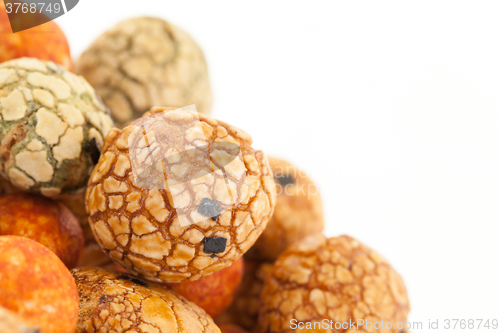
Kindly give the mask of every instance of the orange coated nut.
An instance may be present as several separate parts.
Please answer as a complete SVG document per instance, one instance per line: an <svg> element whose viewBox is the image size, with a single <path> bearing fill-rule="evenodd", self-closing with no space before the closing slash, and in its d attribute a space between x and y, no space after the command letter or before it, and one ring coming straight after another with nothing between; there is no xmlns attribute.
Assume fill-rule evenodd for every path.
<svg viewBox="0 0 500 333"><path fill-rule="evenodd" d="M402 279L388 263L375 252L349 236L343 236L327 239L321 235L312 235L300 241L286 250L274 264L269 276L265 281L261 296L261 309L259 313L259 332L293 332L293 320L304 323L319 322L325 319L343 323L360 319L373 323L391 323L393 329L385 330L389 332L396 332L398 323L405 323L410 307L405 286ZM365 326L359 330L368 331Z"/></svg>
<svg viewBox="0 0 500 333"><path fill-rule="evenodd" d="M270 157L269 162L274 174L277 187L277 199L274 213L265 230L254 245L249 251L247 256L252 259L257 260L274 261L287 247L305 237L321 232L324 228L322 205L320 195L318 189L314 183L306 176L304 172L286 161Z"/></svg>
<svg viewBox="0 0 500 333"><path fill-rule="evenodd" d="M81 56L76 64L75 72L85 77L110 109L117 125L122 127L141 116L153 106L164 105L179 107L195 104L199 112L209 114L212 102L212 94L208 76L207 67L202 51L189 35L175 26L159 18L149 17L138 17L122 21L99 37Z"/></svg>
<svg viewBox="0 0 500 333"><path fill-rule="evenodd" d="M100 268L79 268L71 271L76 282L80 299L80 313L76 332L144 332L167 333L216 333L220 331L211 318L200 308L183 297L156 285L123 274L111 272Z"/></svg>
<svg viewBox="0 0 500 333"><path fill-rule="evenodd" d="M97 242L114 260L132 273L153 281L164 282L179 282L185 280L194 280L227 267L250 248L266 226L275 206L275 184L265 155L251 147L251 137L243 131L204 115L182 110L171 110L158 107L122 130L113 129L107 137L102 155L90 178L86 194L87 210L90 216L89 221ZM211 172L205 172L207 165Z"/></svg>
<svg viewBox="0 0 500 333"><path fill-rule="evenodd" d="M30 29L14 33L12 32L5 6L3 1L0 1L0 32L1 36L0 51L0 63L9 60L24 57L34 57L43 60L51 61L61 65L68 70L72 70L72 63L69 46L65 35L58 25L53 20ZM22 18L21 14L18 18Z"/></svg>
<svg viewBox="0 0 500 333"><path fill-rule="evenodd" d="M38 326L41 333L74 333L78 317L78 295L75 283L68 270L55 254L42 245L29 239L16 236L0 236L0 305L22 317L28 324Z"/></svg>
<svg viewBox="0 0 500 333"><path fill-rule="evenodd" d="M231 304L240 285L243 276L244 264L243 257L233 262L231 266L207 276L205 276L195 281L185 281L178 283L172 283L166 284L167 288L185 297L202 308L213 318L223 313Z"/></svg>
<svg viewBox="0 0 500 333"><path fill-rule="evenodd" d="M72 214L70 210L61 203L51 199L25 193L0 195L0 235L14 235L29 238L45 246L54 252L69 269L77 267L81 259L83 248L83 236L81 228L76 217Z"/></svg>
<svg viewBox="0 0 500 333"><path fill-rule="evenodd" d="M272 264L267 262L259 262L247 260L245 255L244 276L241 285L232 303L225 313L216 319L216 323L231 323L236 324L248 330L252 330L256 327L260 308L260 296L263 286L265 278L269 275L272 268Z"/></svg>

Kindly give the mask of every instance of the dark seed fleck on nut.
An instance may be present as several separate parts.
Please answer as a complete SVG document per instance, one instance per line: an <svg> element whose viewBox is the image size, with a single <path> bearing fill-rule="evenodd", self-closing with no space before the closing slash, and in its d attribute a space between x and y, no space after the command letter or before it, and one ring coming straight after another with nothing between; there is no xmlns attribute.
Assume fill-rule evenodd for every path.
<svg viewBox="0 0 500 333"><path fill-rule="evenodd" d="M222 210L219 204L215 201L207 198L203 198L198 208L199 213L212 218L212 220L216 221L220 214Z"/></svg>
<svg viewBox="0 0 500 333"><path fill-rule="evenodd" d="M94 164L97 164L98 161L100 156L101 152L98 146L97 142L95 138L93 138L85 144L84 148L86 152L90 155L91 159Z"/></svg>
<svg viewBox="0 0 500 333"><path fill-rule="evenodd" d="M290 175L286 174L288 175L279 176L275 176L275 179L281 184L279 185L286 187L284 186L290 185L295 183L295 179Z"/></svg>
<svg viewBox="0 0 500 333"><path fill-rule="evenodd" d="M99 302L101 303L104 302L105 298L105 295L103 295L99 298Z"/></svg>
<svg viewBox="0 0 500 333"><path fill-rule="evenodd" d="M128 280L136 284L144 287L149 288L148 284L147 284L141 280L125 275L121 275L117 277L119 278L117 279Z"/></svg>
<svg viewBox="0 0 500 333"><path fill-rule="evenodd" d="M220 253L225 251L226 247L227 239L223 237L208 237L204 239L204 252L208 254L209 253Z"/></svg>

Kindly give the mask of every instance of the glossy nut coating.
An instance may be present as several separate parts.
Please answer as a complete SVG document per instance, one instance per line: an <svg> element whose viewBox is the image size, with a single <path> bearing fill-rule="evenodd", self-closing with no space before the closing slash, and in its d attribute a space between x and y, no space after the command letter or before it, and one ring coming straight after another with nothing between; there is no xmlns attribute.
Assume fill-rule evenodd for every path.
<svg viewBox="0 0 500 333"><path fill-rule="evenodd" d="M290 323L293 319L303 322L312 322L327 319L342 323L362 319L366 322L391 322L393 329L387 332L396 332L398 322L405 323L410 309L405 286L402 279L388 263L375 252L349 236L343 236L327 239L321 235L313 235L297 243L285 251L274 264L269 277L265 281L262 293L258 332L293 332Z"/></svg>
<svg viewBox="0 0 500 333"><path fill-rule="evenodd" d="M153 106L164 105L179 107L195 104L199 112L209 114L211 108L212 96L205 59L201 50L188 34L171 24L159 18L149 17L138 17L122 21L99 37L81 56L76 65L75 72L82 75L90 82L104 102L110 108L117 125L122 127L141 116Z"/></svg>
<svg viewBox="0 0 500 333"><path fill-rule="evenodd" d="M104 332L108 333L127 332L162 333L220 333L219 329L208 315L202 309L182 297L164 288L131 277L126 275L109 271L99 268L86 267L71 270L77 286L80 300L80 307L79 318L76 331L78 333Z"/></svg>
<svg viewBox="0 0 500 333"><path fill-rule="evenodd" d="M194 280L227 267L249 249L266 226L275 205L275 184L265 155L251 147L250 135L234 127L201 114L178 110L168 110L160 108L152 111L122 130L114 129L108 135L103 153L91 176L86 194L87 210L90 216L89 221L97 241L115 262L123 266L132 273L153 281L178 282L185 280ZM210 143L229 142L239 145L240 152L232 162L224 167L224 174L220 170L200 177L193 177L197 169L193 165L175 164L168 169L180 183L168 189L146 189L138 184L136 173L132 170L133 162L154 167L151 172L158 171L155 177L148 179L150 183L164 183L162 158L175 159L169 153L174 145L182 151L189 151L198 156L199 150L193 148L204 138L209 138ZM212 218L202 215L188 207L199 207L206 198L213 198L223 210L219 216ZM194 222L193 218L203 218ZM160 171L155 169L158 164Z"/></svg>
<svg viewBox="0 0 500 333"><path fill-rule="evenodd" d="M17 188L51 197L83 188L97 159L104 140L113 123L104 106L96 96L92 87L81 77L67 71L54 63L33 58L20 58L0 64L0 174Z"/></svg>

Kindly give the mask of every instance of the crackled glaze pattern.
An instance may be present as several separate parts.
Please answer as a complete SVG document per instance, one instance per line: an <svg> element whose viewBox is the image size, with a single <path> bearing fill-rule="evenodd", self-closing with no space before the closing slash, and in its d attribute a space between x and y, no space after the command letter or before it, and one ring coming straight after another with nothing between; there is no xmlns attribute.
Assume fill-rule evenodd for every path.
<svg viewBox="0 0 500 333"><path fill-rule="evenodd" d="M269 162L275 178L277 189L277 200L274 213L265 230L251 249L247 255L250 259L258 260L273 261L289 246L303 238L321 232L324 228L322 205L320 195L317 187L302 171L286 161L270 157Z"/></svg>
<svg viewBox="0 0 500 333"><path fill-rule="evenodd" d="M148 333L220 333L219 329L208 315L200 308L183 297L158 286L141 281L119 273L112 272L99 268L81 268L71 270L78 289L80 304L79 317L76 332L99 333L137 332Z"/></svg>
<svg viewBox="0 0 500 333"><path fill-rule="evenodd" d="M84 188L94 164L86 149L86 144L94 144L101 149L105 138L113 123L104 106L98 99L93 89L82 77L72 74L54 63L30 58L20 58L0 64L0 174L18 188L51 197Z"/></svg>
<svg viewBox="0 0 500 333"><path fill-rule="evenodd" d="M177 107L194 104L201 113L210 113L212 98L206 63L202 52L189 35L173 25L159 18L147 17L139 17L123 21L100 36L82 55L76 64L75 72L84 76L92 85L110 109L117 124L122 126L139 117L155 105L165 105Z"/></svg>
<svg viewBox="0 0 500 333"><path fill-rule="evenodd" d="M292 319L304 322L311 322L329 319L340 322L363 319L367 322L391 322L394 329L384 332L396 332L398 322L405 323L410 308L405 286L402 279L386 261L373 251L349 236L343 236L327 239L321 235L314 235L304 239L288 249L278 258L264 284L262 293L258 332L269 333L293 332L289 325ZM327 332L346 332L342 329L334 330ZM382 332L382 330L367 330L371 332Z"/></svg>
<svg viewBox="0 0 500 333"><path fill-rule="evenodd" d="M263 153L252 148L250 136L241 130L203 115L185 111L157 108L122 130L113 129L107 137L103 153L91 176L86 194L86 199L90 225L98 242L114 261L127 268L131 272L153 281L177 282L188 279L193 280L227 267L250 248L265 228L275 206L275 185L267 159ZM219 164L217 157L207 161L202 148L206 146L207 141L212 143L225 142L237 144L240 150L238 155L228 164L211 173L203 174L203 166ZM197 211L202 199L214 199L223 210L219 216L214 219L202 215ZM212 252L207 250L208 241L224 239L223 251ZM184 165L183 159L176 159L183 150L190 156L191 164ZM156 185L148 189L138 185L139 181L147 185ZM169 175L168 181L164 177L165 173ZM164 189L167 183L172 185Z"/></svg>

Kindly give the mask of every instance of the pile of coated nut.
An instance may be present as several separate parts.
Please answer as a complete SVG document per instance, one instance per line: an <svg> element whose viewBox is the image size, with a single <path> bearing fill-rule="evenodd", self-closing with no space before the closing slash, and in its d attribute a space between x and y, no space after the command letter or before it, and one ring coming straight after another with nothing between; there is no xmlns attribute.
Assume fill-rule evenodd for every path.
<svg viewBox="0 0 500 333"><path fill-rule="evenodd" d="M143 17L124 20L100 36L76 61L73 72L51 61L29 57L14 58L0 64L0 323L0 332L157 332L242 332L402 332L410 309L404 281L385 259L350 236L326 238L322 233L324 224L321 198L313 182L303 171L283 160L271 158L253 147L251 135L227 123L210 117L212 97L204 55L188 34L160 18ZM344 328L350 322L365 323L354 330ZM369 323L379 323L379 329L366 327ZM303 188L316 189L304 194Z"/></svg>

